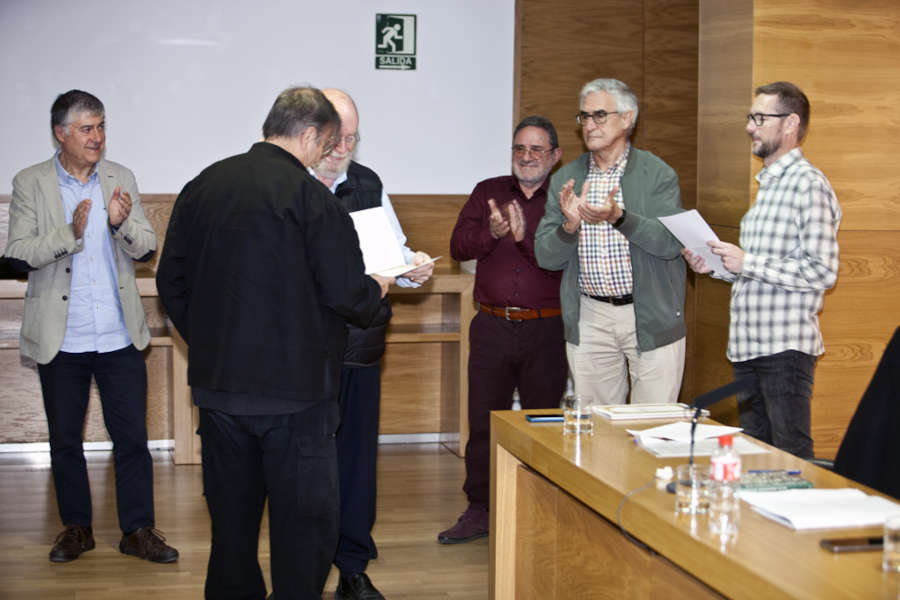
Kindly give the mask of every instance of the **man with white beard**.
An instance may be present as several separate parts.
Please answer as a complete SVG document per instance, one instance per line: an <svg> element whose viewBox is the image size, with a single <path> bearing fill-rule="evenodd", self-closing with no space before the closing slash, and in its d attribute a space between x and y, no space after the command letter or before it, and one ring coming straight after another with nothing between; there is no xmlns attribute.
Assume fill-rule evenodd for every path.
<svg viewBox="0 0 900 600"><path fill-rule="evenodd" d="M340 571L340 580L335 595L336 600L353 599L377 600L383 598L365 573L369 560L377 557L377 551L371 532L376 516L376 470L381 378L380 360L385 348L385 333L391 314L389 296L384 296L381 308L369 327L364 329L348 324L348 339L341 372L340 393L341 424L337 433L340 498L340 538L334 562ZM370 169L352 160L359 140L357 107L351 97L340 89L326 89L322 91L333 104L341 119L341 131L332 152L310 170L334 195L349 213L382 205L408 264L419 265L431 259L425 252L413 252L405 244L406 240L380 178ZM402 287L417 287L430 278L434 267L433 263L428 263L397 278L396 283Z"/></svg>

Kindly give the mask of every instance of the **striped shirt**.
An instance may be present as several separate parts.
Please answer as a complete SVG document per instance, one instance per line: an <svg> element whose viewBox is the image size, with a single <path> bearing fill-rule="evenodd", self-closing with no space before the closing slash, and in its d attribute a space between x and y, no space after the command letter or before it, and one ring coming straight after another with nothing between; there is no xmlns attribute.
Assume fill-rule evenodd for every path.
<svg viewBox="0 0 900 600"><path fill-rule="evenodd" d="M596 224L582 222L579 235L578 251L580 264L579 277L579 288L582 293L591 296L620 296L631 294L633 290L633 282L631 260L628 240L608 222L604 221ZM619 187L615 200L619 207L624 208L624 202L620 184L631 148L629 143L622 155L609 169L603 170L591 158L586 180L591 184L588 194L588 204L592 206L601 206L606 203L607 196L614 188Z"/></svg>
<svg viewBox="0 0 900 600"><path fill-rule="evenodd" d="M839 265L838 230L842 213L835 194L827 178L804 157L800 148L795 148L761 171L756 177L759 187L755 203L741 220L740 245L745 252L742 273L734 277L731 298L731 316L727 357L734 363L792 349L817 357L825 351L817 315L823 307L825 291L836 283Z"/></svg>

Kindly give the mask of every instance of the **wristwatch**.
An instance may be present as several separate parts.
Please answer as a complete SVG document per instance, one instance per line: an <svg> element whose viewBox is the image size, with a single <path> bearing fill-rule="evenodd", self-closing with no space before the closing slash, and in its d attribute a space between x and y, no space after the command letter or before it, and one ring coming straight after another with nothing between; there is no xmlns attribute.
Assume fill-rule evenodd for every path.
<svg viewBox="0 0 900 600"><path fill-rule="evenodd" d="M626 215L626 213L625 209L622 209L622 212L619 218L613 223L613 227L615 228L619 228L623 223L625 219Z"/></svg>

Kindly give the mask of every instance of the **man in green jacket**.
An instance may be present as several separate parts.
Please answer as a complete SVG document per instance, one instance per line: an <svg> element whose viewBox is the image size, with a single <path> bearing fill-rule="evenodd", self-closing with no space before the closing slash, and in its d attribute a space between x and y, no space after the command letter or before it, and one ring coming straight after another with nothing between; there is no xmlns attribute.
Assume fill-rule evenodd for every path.
<svg viewBox="0 0 900 600"><path fill-rule="evenodd" d="M541 268L564 271L560 291L569 365L577 392L601 404L624 404L631 390L631 403L676 402L683 373L686 328L684 320L685 266L680 254L681 246L656 217L682 212L677 174L654 154L633 148L629 140L638 116L638 99L627 85L615 79L597 79L583 86L577 118L588 151L553 175L545 213L536 233L535 254Z"/></svg>

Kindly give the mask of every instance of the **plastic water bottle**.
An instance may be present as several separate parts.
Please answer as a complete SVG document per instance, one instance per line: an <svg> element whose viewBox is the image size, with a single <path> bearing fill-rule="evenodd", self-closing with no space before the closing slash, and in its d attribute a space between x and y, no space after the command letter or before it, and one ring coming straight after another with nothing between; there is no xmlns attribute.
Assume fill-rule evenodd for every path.
<svg viewBox="0 0 900 600"><path fill-rule="evenodd" d="M521 404L520 395L517 387L513 390L512 401L512 405L511 410L521 410Z"/></svg>
<svg viewBox="0 0 900 600"><path fill-rule="evenodd" d="M712 533L727 536L737 533L740 515L740 501L739 496L741 473L741 457L733 448L733 437L729 435L719 436L719 444L711 456L710 465L710 477L711 481L710 496L710 503L708 515L709 528Z"/></svg>

